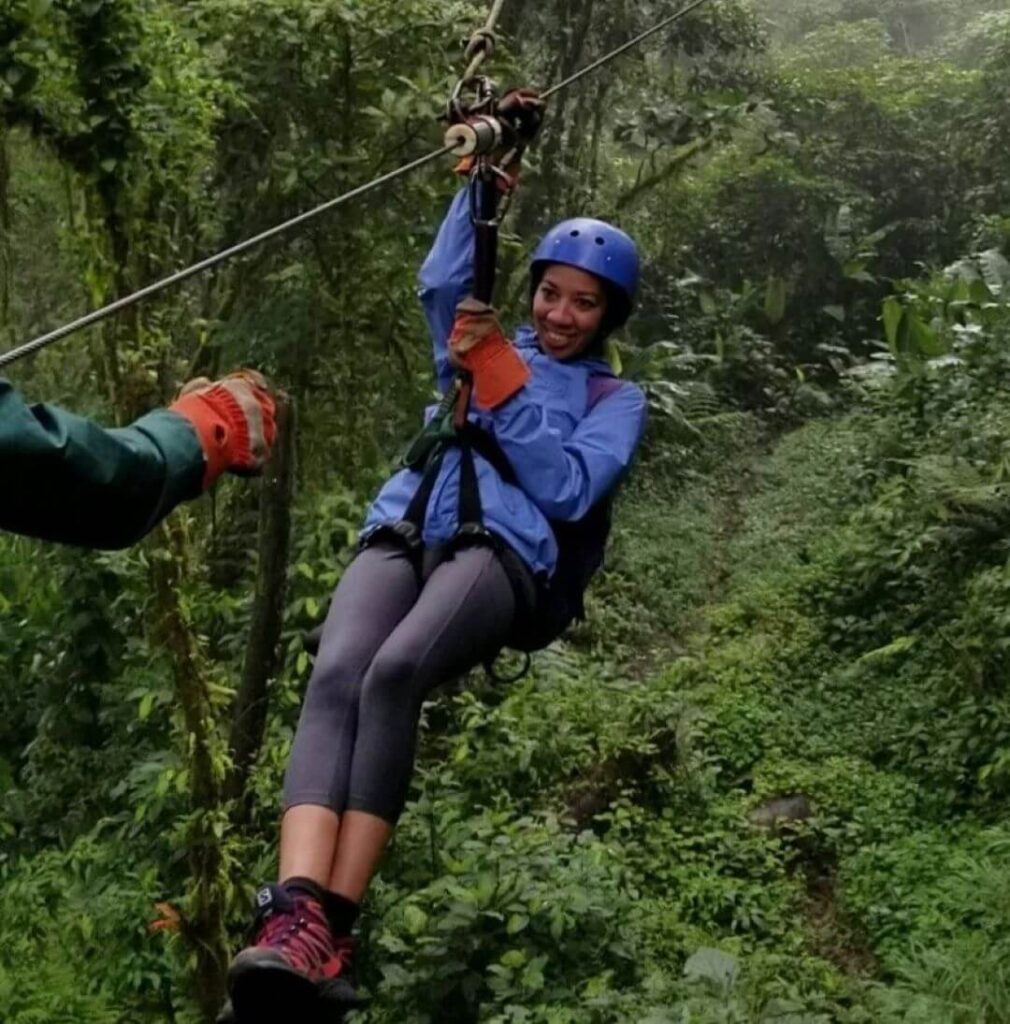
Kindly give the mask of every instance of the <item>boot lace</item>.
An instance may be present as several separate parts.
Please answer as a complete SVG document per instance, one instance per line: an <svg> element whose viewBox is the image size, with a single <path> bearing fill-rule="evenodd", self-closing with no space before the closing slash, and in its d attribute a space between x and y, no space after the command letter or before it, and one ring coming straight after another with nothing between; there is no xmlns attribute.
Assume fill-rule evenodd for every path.
<svg viewBox="0 0 1010 1024"><path fill-rule="evenodd" d="M256 945L278 949L289 963L298 970L310 976L321 974L328 977L335 976L349 964L350 950L347 943L335 943L321 910L309 901L296 900L294 912L273 914L265 921L257 939Z"/></svg>

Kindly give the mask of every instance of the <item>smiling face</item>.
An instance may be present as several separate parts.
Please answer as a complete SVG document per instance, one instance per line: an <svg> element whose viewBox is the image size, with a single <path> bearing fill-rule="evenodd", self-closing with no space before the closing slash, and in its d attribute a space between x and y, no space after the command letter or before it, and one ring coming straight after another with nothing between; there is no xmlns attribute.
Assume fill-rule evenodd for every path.
<svg viewBox="0 0 1010 1024"><path fill-rule="evenodd" d="M606 298L601 281L593 274L565 264L551 264L546 268L534 295L532 308L533 322L541 348L544 353L555 359L562 360L570 359L583 353L595 337L601 325L606 309Z"/></svg>

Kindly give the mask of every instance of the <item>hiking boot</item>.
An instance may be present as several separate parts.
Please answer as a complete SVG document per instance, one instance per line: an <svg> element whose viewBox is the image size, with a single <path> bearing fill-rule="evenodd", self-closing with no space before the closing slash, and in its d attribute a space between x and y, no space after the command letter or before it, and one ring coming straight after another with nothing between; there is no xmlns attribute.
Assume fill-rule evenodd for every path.
<svg viewBox="0 0 1010 1024"><path fill-rule="evenodd" d="M254 941L233 959L228 971L228 985L235 1016L241 1024L255 1024L259 1021L274 1022L279 1018L296 1020L315 1011L319 1000L349 1006L357 997L347 975L353 954L353 940L348 936L334 938L322 903L323 893L319 891L319 899L305 887L271 885L258 892Z"/></svg>
<svg viewBox="0 0 1010 1024"><path fill-rule="evenodd" d="M351 935L333 936L334 951L342 958L342 968L339 974L324 979L318 985L318 996L324 1007L350 1009L365 1006L365 1000L359 996L355 988L353 966L356 944L354 939Z"/></svg>

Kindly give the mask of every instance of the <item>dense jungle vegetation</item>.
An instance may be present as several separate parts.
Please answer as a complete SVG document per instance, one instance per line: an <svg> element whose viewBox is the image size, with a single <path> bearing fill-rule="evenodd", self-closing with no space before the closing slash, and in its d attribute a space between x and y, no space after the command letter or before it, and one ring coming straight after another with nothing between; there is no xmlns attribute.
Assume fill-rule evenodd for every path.
<svg viewBox="0 0 1010 1024"><path fill-rule="evenodd" d="M537 659L528 680L501 687L474 673L427 704L412 800L366 908L360 974L371 1000L361 1024L992 1023L1010 1021L1010 198L1010 3L1000 0L715 0L554 100L508 224L499 302L511 324L525 315L525 254L554 219L584 213L616 220L641 243L646 280L639 312L616 346L625 372L647 388L653 413L645 452L621 501L607 569L592 589L589 621ZM311 664L301 643L351 556L362 512L432 395L428 340L413 289L416 271L457 182L440 163L11 369L21 391L113 424L165 403L188 376L255 364L293 397L293 473L225 483L131 550L99 554L0 537L0 1017L8 1024L146 1024L213 1020L228 949L242 938L255 886L272 877L281 777ZM440 140L437 116L462 63L460 41L485 20L486 4L455 0L0 0L0 350L11 346L429 150ZM494 70L501 81L549 85L675 9L648 0L507 0Z"/></svg>

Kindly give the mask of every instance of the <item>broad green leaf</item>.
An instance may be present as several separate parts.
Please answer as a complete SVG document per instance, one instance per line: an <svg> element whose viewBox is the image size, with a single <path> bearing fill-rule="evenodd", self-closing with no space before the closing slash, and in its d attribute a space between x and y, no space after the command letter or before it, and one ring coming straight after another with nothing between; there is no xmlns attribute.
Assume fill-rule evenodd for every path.
<svg viewBox="0 0 1010 1024"><path fill-rule="evenodd" d="M717 949L703 947L696 951L687 961L684 968L684 977L691 981L706 981L725 991L732 988L736 981L739 969L739 963L736 957Z"/></svg>
<svg viewBox="0 0 1010 1024"><path fill-rule="evenodd" d="M154 707L155 695L152 691L144 695L140 702L138 710L138 719L145 722L150 716Z"/></svg>
<svg viewBox="0 0 1010 1024"><path fill-rule="evenodd" d="M768 279L765 298L765 314L770 324L775 325L779 324L785 317L787 297L785 279L772 274Z"/></svg>
<svg viewBox="0 0 1010 1024"><path fill-rule="evenodd" d="M883 304L882 318L885 332L885 338L892 353L897 354L898 329L905 314L905 309L898 299L892 296L886 299Z"/></svg>
<svg viewBox="0 0 1010 1024"><path fill-rule="evenodd" d="M380 969L386 984L395 987L406 987L414 981L414 976L399 964L393 963L383 963Z"/></svg>
<svg viewBox="0 0 1010 1024"><path fill-rule="evenodd" d="M620 376L623 372L623 364L619 346L615 339L611 338L605 342L605 358L616 376Z"/></svg>
<svg viewBox="0 0 1010 1024"><path fill-rule="evenodd" d="M509 935L517 934L525 929L529 923L528 916L520 914L513 914L508 921L506 930Z"/></svg>
<svg viewBox="0 0 1010 1024"><path fill-rule="evenodd" d="M978 277L969 285L969 298L975 304L981 306L986 304L991 301L992 296L986 283Z"/></svg>
<svg viewBox="0 0 1010 1024"><path fill-rule="evenodd" d="M918 354L930 358L944 354L947 349L940 334L926 324L914 313L909 313L908 322L912 349Z"/></svg>
<svg viewBox="0 0 1010 1024"><path fill-rule="evenodd" d="M426 913L414 904L408 904L404 910L404 920L408 931L415 936L419 935L426 929L428 922L428 917Z"/></svg>
<svg viewBox="0 0 1010 1024"><path fill-rule="evenodd" d="M524 989L530 992L538 991L544 987L544 978L543 967L545 958L541 957L537 957L529 962L523 971L521 979L521 983Z"/></svg>
<svg viewBox="0 0 1010 1024"><path fill-rule="evenodd" d="M906 653L915 646L918 638L911 636L903 636L882 647L870 651L862 655L857 661L864 663L869 663L885 660L893 656Z"/></svg>

